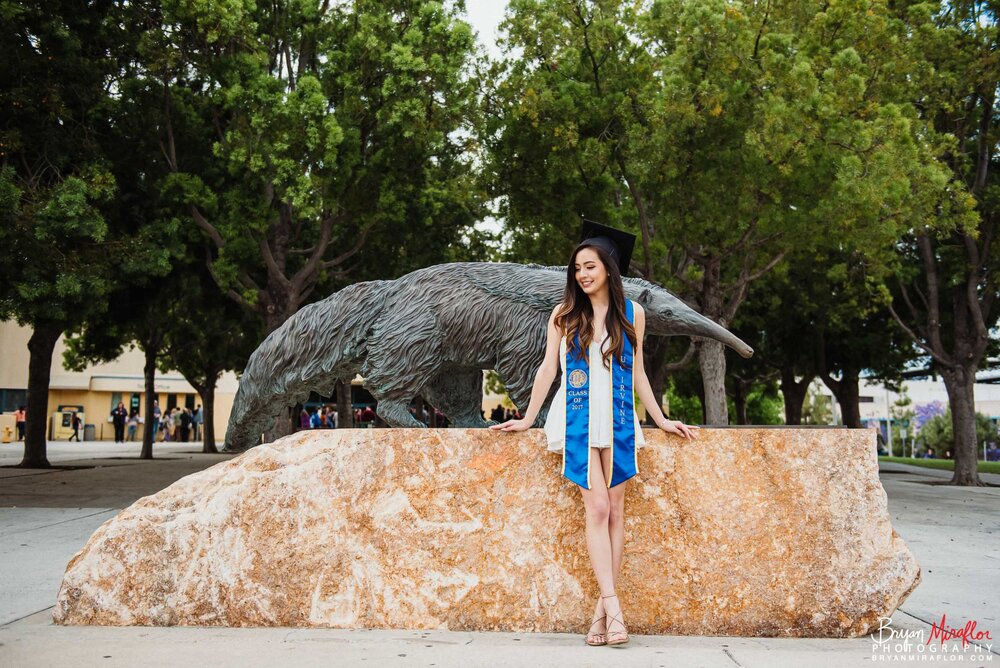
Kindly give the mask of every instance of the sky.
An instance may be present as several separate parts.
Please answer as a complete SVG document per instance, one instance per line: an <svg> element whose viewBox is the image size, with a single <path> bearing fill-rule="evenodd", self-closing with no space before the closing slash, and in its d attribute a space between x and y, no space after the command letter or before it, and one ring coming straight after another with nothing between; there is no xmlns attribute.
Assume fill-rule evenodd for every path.
<svg viewBox="0 0 1000 668"><path fill-rule="evenodd" d="M466 0L466 20L472 27L477 34L478 41L484 48L490 58L499 59L502 55L496 43L498 35L498 27L503 17L506 7L506 0ZM502 230L502 223L491 216L487 216L484 220L478 222L474 227L495 234ZM499 247L503 248L505 245L502 241Z"/></svg>
<svg viewBox="0 0 1000 668"><path fill-rule="evenodd" d="M492 58L498 58L501 54L495 42L498 36L497 29L506 8L506 0L466 0L466 19L477 33L480 42Z"/></svg>

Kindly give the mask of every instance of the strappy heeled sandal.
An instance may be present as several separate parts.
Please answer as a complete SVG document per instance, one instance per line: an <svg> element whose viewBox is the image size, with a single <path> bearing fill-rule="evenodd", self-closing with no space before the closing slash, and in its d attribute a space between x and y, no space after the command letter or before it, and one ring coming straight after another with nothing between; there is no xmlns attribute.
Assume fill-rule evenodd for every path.
<svg viewBox="0 0 1000 668"><path fill-rule="evenodd" d="M606 633L591 633L586 636L585 642L590 646L603 646L607 644ZM590 628L593 629L593 626L602 620L606 620L607 616L606 613L603 617L599 617L593 620Z"/></svg>
<svg viewBox="0 0 1000 668"><path fill-rule="evenodd" d="M607 616L606 631L606 644L609 646L616 646L623 645L629 642L630 638L622 618L621 619L621 610L618 614ZM622 631L611 631L610 626L613 621L617 621L622 627ZM601 598L611 598L617 596L614 594ZM612 639L613 635L616 638Z"/></svg>

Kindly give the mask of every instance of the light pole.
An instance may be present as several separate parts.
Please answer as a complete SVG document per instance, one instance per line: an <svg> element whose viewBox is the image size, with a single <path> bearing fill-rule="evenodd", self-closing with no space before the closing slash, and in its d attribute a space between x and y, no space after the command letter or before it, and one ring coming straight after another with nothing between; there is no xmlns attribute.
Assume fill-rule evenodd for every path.
<svg viewBox="0 0 1000 668"><path fill-rule="evenodd" d="M890 457L893 456L893 448L892 427L890 405L890 397L888 388L885 386L886 406L887 439L888 452Z"/></svg>

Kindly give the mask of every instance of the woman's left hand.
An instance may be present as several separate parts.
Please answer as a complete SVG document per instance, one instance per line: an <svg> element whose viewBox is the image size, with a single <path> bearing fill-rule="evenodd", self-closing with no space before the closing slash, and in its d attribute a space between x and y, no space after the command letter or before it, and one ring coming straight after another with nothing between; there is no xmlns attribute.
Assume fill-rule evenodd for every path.
<svg viewBox="0 0 1000 668"><path fill-rule="evenodd" d="M701 429L696 425L686 425L679 421L670 420L665 418L657 425L662 429L667 432L678 434L686 438L697 438L696 433L691 430Z"/></svg>

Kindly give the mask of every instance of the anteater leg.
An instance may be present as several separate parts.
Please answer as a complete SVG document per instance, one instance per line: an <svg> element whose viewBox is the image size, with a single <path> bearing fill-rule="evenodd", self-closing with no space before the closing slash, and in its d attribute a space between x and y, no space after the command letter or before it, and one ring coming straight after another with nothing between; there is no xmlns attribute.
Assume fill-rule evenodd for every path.
<svg viewBox="0 0 1000 668"><path fill-rule="evenodd" d="M411 427L426 428L425 424L414 417L408 410L408 401L395 398L385 397L381 397L374 395L377 401L376 414L392 427Z"/></svg>
<svg viewBox="0 0 1000 668"><path fill-rule="evenodd" d="M420 393L432 405L442 411L449 419L453 427L461 427L482 428L496 423L491 420L485 420L481 414L483 394L482 390L483 376L481 369L453 368L442 370Z"/></svg>
<svg viewBox="0 0 1000 668"><path fill-rule="evenodd" d="M523 416L529 404L534 378L523 374L519 375L516 369L510 366L510 369L502 361L497 370L505 384L508 394ZM552 398L558 389L560 380L558 376L549 390L533 426L542 426L545 422Z"/></svg>

